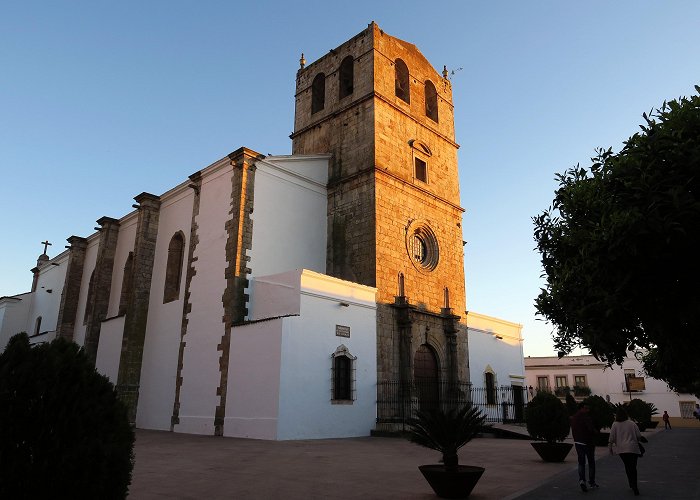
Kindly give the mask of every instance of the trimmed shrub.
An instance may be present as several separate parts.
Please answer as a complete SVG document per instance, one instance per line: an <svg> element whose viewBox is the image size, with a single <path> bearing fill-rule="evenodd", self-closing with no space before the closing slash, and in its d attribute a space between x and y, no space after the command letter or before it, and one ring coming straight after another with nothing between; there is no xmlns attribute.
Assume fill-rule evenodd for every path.
<svg viewBox="0 0 700 500"><path fill-rule="evenodd" d="M554 395L550 393L539 391L526 407L525 419L528 433L534 439L546 441L552 443L558 441L563 441L568 436L570 429L569 415L566 406Z"/></svg>
<svg viewBox="0 0 700 500"><path fill-rule="evenodd" d="M0 470L0 498L27 498L122 499L126 497L133 467L133 452L134 434L128 420L125 406L118 399L114 387L107 378L97 373L79 346L59 338L49 343L31 347L27 335L23 333L13 337L0 357Z"/></svg>
<svg viewBox="0 0 700 500"><path fill-rule="evenodd" d="M597 395L593 395L584 399L583 402L590 408L590 415L593 421L594 427L599 431L602 429L611 427L614 420L614 406L608 402L602 397Z"/></svg>

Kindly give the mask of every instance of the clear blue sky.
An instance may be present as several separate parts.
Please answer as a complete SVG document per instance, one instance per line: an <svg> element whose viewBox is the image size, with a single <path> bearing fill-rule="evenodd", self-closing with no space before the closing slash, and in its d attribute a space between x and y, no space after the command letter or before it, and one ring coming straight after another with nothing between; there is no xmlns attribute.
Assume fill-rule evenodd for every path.
<svg viewBox="0 0 700 500"><path fill-rule="evenodd" d="M535 319L533 301L542 285L539 257L534 248L531 217L550 206L555 186L554 175L578 163L587 164L597 146L618 148L638 127L643 113L671 98L694 93L693 84L700 84L700 2L694 1L421 1L285 2L181 1L24 1L0 5L0 203L2 226L0 252L0 296L29 290L32 268L47 238L51 258L63 250L68 235L89 236L99 216L120 217L130 211L134 196L143 191L160 194L203 167L243 145L265 154L290 154L295 75L302 50L309 63L364 29L372 19L391 35L416 44L437 70L463 68L452 75L464 221L468 309L524 324L525 355L552 355L549 325Z"/></svg>

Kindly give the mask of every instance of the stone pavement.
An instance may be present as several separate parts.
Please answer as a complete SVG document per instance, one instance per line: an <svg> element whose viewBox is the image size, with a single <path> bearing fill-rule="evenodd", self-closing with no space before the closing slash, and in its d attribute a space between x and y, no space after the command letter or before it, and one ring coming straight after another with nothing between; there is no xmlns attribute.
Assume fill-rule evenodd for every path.
<svg viewBox="0 0 700 500"><path fill-rule="evenodd" d="M437 462L439 454L398 438L381 438L377 437L277 442L179 434L166 432L137 430L135 467L130 492L130 499L356 499L435 499L434 494L417 469L418 465ZM565 462L555 464L542 462L528 441L484 437L472 440L460 452L460 464L485 466L486 471L472 493L470 499L563 498L578 496L593 499L634 497L626 485L623 467L618 457L608 457L606 448L597 448L599 490L583 493L578 489L575 454L572 450ZM671 431L658 430L644 433L649 439L646 456L639 461L640 489L644 498L700 498L700 429L675 429Z"/></svg>

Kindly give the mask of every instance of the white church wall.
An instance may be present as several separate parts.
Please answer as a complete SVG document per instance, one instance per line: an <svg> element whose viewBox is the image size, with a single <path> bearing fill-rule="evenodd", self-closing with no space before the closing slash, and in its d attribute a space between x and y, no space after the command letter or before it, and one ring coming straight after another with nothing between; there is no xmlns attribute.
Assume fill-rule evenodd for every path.
<svg viewBox="0 0 700 500"><path fill-rule="evenodd" d="M254 193L254 210L251 216L253 223L252 247L248 254L250 258L249 265L252 276L265 276L293 269L308 269L325 273L326 262L327 216L327 182L328 156L296 156L292 157L270 157L256 162Z"/></svg>
<svg viewBox="0 0 700 500"><path fill-rule="evenodd" d="M228 436L286 440L360 436L368 435L374 426L376 417L376 289L344 281L307 270L293 270L271 276L258 277L252 285L251 294L264 296L265 301L256 300L257 308L251 312L259 321L232 328L229 362L229 379L224 433ZM332 400L332 355L343 344L352 355L356 357L354 369L354 401L335 404ZM336 324L349 328L350 337L336 335ZM299 308L290 307L290 295L297 295ZM272 319L262 319L262 310ZM276 310L278 304L283 310Z"/></svg>
<svg viewBox="0 0 700 500"><path fill-rule="evenodd" d="M130 252L133 253L138 220L136 211L121 219L119 228L117 244L115 251L109 301L108 306L107 319L118 315L121 296L121 292L124 275L124 268ZM101 330L100 339L103 334Z"/></svg>
<svg viewBox="0 0 700 500"><path fill-rule="evenodd" d="M299 274L295 272L289 272L252 278L249 282L249 312L250 320L257 320L287 315L299 315L301 306L300 283Z"/></svg>
<svg viewBox="0 0 700 500"><path fill-rule="evenodd" d="M229 385L227 390L226 415L224 426L224 436L274 440L278 438L277 429L278 423L280 380L280 369L283 320L279 318L233 327L231 335L231 339L228 372Z"/></svg>
<svg viewBox="0 0 700 500"><path fill-rule="evenodd" d="M10 338L18 333L26 330L27 319L30 308L32 293L26 293L8 297L0 297L0 352L4 350Z"/></svg>
<svg viewBox="0 0 700 500"><path fill-rule="evenodd" d="M25 330L30 336L39 335L32 338L34 342L41 342L50 341L55 338L56 328L61 298L68 262L68 253L64 252L48 262L42 265L40 269L35 292L31 294L30 309ZM38 332L36 332L37 318L42 317Z"/></svg>
<svg viewBox="0 0 700 500"><path fill-rule="evenodd" d="M217 348L225 332L222 320L224 313L222 298L226 286L225 271L227 266L225 248L227 236L225 226L230 217L232 188L231 183L232 168L228 162L222 162L220 168L209 170L202 180L199 214L196 219L199 241L194 252L195 274L190 282L191 300L191 310L187 316L186 347L184 351L182 375L183 379L180 395L180 423L174 429L179 432L202 434L214 434L214 412L221 399L216 393L220 380L219 362L220 352Z"/></svg>
<svg viewBox="0 0 700 500"><path fill-rule="evenodd" d="M182 187L164 195L161 204L151 286L149 306L140 383L140 392L136 426L144 428L170 430L175 392L178 356L181 333L187 262L194 195L190 188ZM185 252L181 275L180 292L177 299L164 304L163 300L169 245L172 237L180 230L185 238Z"/></svg>
<svg viewBox="0 0 700 500"><path fill-rule="evenodd" d="M98 372L108 377L113 384L117 384L124 327L125 316L116 316L101 322L100 339L97 352L95 367Z"/></svg>
<svg viewBox="0 0 700 500"><path fill-rule="evenodd" d="M94 234L88 238L85 254L78 304L75 321L73 341L81 346L84 344L86 329L84 321L89 284L91 276L96 264L97 254L99 242L99 234Z"/></svg>
<svg viewBox="0 0 700 500"><path fill-rule="evenodd" d="M474 387L484 387L485 373L489 368L495 374L497 385L525 385L525 374L523 349L521 331L523 325L469 311L467 317L470 372L470 380Z"/></svg>
<svg viewBox="0 0 700 500"><path fill-rule="evenodd" d="M340 280L324 275L305 270L301 274L301 313L299 317L284 317L285 327L283 333L278 440L362 436L368 436L376 421L376 385L377 379L376 344L376 289ZM347 347L351 355L356 357L354 364L354 401L350 404L332 402L332 354L342 345ZM336 324L349 328L350 337L337 336Z"/></svg>

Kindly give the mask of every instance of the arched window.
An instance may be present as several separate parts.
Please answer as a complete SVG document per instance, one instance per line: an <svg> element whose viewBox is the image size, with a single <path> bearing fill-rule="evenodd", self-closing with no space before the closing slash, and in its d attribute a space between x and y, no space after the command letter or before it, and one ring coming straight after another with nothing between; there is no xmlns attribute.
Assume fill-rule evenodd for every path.
<svg viewBox="0 0 700 500"><path fill-rule="evenodd" d="M408 67L406 65L401 59L396 59L395 64L395 95L410 105L410 98L409 75Z"/></svg>
<svg viewBox="0 0 700 500"><path fill-rule="evenodd" d="M354 363L357 358L351 355L347 348L343 345L340 345L332 356L332 402L350 402L354 400L354 376L355 372L354 367Z"/></svg>
<svg viewBox="0 0 700 500"><path fill-rule="evenodd" d="M94 292L94 270L93 270L89 281L86 301L83 321L83 325L87 324L90 314L90 307L92 299Z"/></svg>
<svg viewBox="0 0 700 500"><path fill-rule="evenodd" d="M180 286L184 256L185 239L182 232L178 232L171 239L168 249L168 256L166 268L163 304L179 299Z"/></svg>
<svg viewBox="0 0 700 500"><path fill-rule="evenodd" d="M433 83L428 79L425 84L425 110L426 116L436 122L438 122L438 103L437 92L435 87Z"/></svg>
<svg viewBox="0 0 700 500"><path fill-rule="evenodd" d="M311 113L313 114L324 109L325 103L325 73L319 73L314 79L312 83L312 98Z"/></svg>
<svg viewBox="0 0 700 500"><path fill-rule="evenodd" d="M340 65L339 74L339 98L341 99L353 93L354 65L354 61L352 56L345 57Z"/></svg>
<svg viewBox="0 0 700 500"><path fill-rule="evenodd" d="M495 374L492 372L485 372L485 383L486 399L486 403L491 405L496 403L496 385Z"/></svg>
<svg viewBox="0 0 700 500"><path fill-rule="evenodd" d="M127 307L132 288L133 279L133 252L129 252L123 271L123 276L120 296L120 300L118 314L120 316L125 315L127 311Z"/></svg>
<svg viewBox="0 0 700 500"><path fill-rule="evenodd" d="M39 335L40 331L41 333L41 328L42 316L38 316L36 319L35 324L34 335Z"/></svg>

